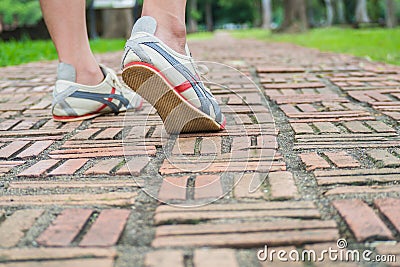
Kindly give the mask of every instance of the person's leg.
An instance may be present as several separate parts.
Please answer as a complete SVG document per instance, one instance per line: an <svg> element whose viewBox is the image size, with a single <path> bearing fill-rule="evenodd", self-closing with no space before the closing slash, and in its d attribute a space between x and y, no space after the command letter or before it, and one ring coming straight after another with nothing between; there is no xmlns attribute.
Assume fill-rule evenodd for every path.
<svg viewBox="0 0 400 267"><path fill-rule="evenodd" d="M77 83L88 85L95 85L100 83L105 78L91 51L89 43L86 25L85 6L85 0L74 0L70 1L60 0L40 0L42 10L45 21L58 53L59 61L73 65L76 69L77 75Z"/></svg>
<svg viewBox="0 0 400 267"><path fill-rule="evenodd" d="M145 16L150 16L154 18L157 22L158 26L155 35L164 42L170 47L181 54L185 54L186 35L185 16L186 4L186 0L144 0L142 15Z"/></svg>

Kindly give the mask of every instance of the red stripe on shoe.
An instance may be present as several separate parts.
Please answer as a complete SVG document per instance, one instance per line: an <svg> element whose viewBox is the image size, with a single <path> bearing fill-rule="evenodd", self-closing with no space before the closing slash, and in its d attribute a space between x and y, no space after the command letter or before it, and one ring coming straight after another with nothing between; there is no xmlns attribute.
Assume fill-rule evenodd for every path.
<svg viewBox="0 0 400 267"><path fill-rule="evenodd" d="M88 117L90 117L96 115L100 115L95 113L94 113L90 113L88 114L77 116L61 116L53 115L53 118L56 120L65 120L78 119L82 119Z"/></svg>
<svg viewBox="0 0 400 267"><path fill-rule="evenodd" d="M191 88L192 88L192 87L191 83L187 81L188 82L185 82L175 87L174 88L175 91L181 94L182 93Z"/></svg>
<svg viewBox="0 0 400 267"><path fill-rule="evenodd" d="M226 126L227 120L226 122L226 117L224 117L224 120L220 125L221 130L224 130Z"/></svg>

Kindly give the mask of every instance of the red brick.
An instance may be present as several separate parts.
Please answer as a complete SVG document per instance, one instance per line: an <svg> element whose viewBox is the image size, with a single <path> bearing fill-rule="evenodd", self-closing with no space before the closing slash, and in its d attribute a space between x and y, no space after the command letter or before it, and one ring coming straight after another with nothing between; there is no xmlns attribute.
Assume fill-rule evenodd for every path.
<svg viewBox="0 0 400 267"><path fill-rule="evenodd" d="M54 130L34 130L16 131L12 131L14 130L8 131L0 132L0 137L17 137L15 136L21 137L25 137L23 138L30 137L45 136L47 141L48 140L52 138L62 139L62 135L69 133L69 131L67 130L56 130L52 129Z"/></svg>
<svg viewBox="0 0 400 267"><path fill-rule="evenodd" d="M67 209L57 216L57 217L52 223L36 240L40 245L47 246L68 246L75 239L89 219L93 211L86 209Z"/></svg>
<svg viewBox="0 0 400 267"><path fill-rule="evenodd" d="M234 137L232 143L231 149L232 151L236 151L249 148L251 145L251 137L249 136L241 136L237 137Z"/></svg>
<svg viewBox="0 0 400 267"><path fill-rule="evenodd" d="M286 67L288 66L282 67L273 67L262 65L258 66L257 67L257 72L262 73L288 73L301 72L301 73L305 72L305 70L304 68L294 67Z"/></svg>
<svg viewBox="0 0 400 267"><path fill-rule="evenodd" d="M94 128L88 128L90 129L86 129L79 132L70 139L72 140L87 140L96 133L102 129Z"/></svg>
<svg viewBox="0 0 400 267"><path fill-rule="evenodd" d="M371 150L373 151L368 151L367 154L375 160L378 161L380 161L385 167L390 166L400 166L400 159L392 154L386 150Z"/></svg>
<svg viewBox="0 0 400 267"><path fill-rule="evenodd" d="M183 163L175 163L175 161L173 166L168 160L167 162L166 159L160 169L160 173L163 175L166 175L182 173L196 173L200 172L205 173L237 172L249 171L253 171L263 173L271 171L282 171L286 170L286 165L282 162L260 161L259 162L255 161L230 161L232 162L224 161L215 161L211 163L207 162L193 163L189 162ZM252 152L248 152L248 157L252 156Z"/></svg>
<svg viewBox="0 0 400 267"><path fill-rule="evenodd" d="M112 139L121 132L123 128L106 128L106 129L102 131L98 134L96 135L94 139L96 140L107 139Z"/></svg>
<svg viewBox="0 0 400 267"><path fill-rule="evenodd" d="M374 201L375 204L381 213L383 213L388 220L393 224L399 233L400 231L400 199L390 198L385 198L383 199L378 199Z"/></svg>
<svg viewBox="0 0 400 267"><path fill-rule="evenodd" d="M319 132L326 133L340 133L340 129L336 127L333 123L327 122L315 122L314 125L316 127L321 131Z"/></svg>
<svg viewBox="0 0 400 267"><path fill-rule="evenodd" d="M110 259L97 259L83 258L81 259L70 259L66 260L62 259L58 260L51 260L47 261L47 260L36 262L21 262L2 265L5 267L52 267L56 266L71 267L83 266L88 267L113 267L114 265L114 260Z"/></svg>
<svg viewBox="0 0 400 267"><path fill-rule="evenodd" d="M44 248L45 247L37 248L28 248L5 249L0 250L0 258L8 262L36 261L57 260L64 260L84 258L105 258L113 259L117 257L117 252L113 249L108 249L98 248L94 249L90 248ZM29 262L32 264L34 262Z"/></svg>
<svg viewBox="0 0 400 267"><path fill-rule="evenodd" d="M58 160L50 159L48 160L44 160L40 161L27 169L21 172L19 175L20 176L37 177L42 175L49 169L55 165L60 161Z"/></svg>
<svg viewBox="0 0 400 267"><path fill-rule="evenodd" d="M202 139L200 152L202 153L200 154L217 154L217 155L221 154L221 144L222 140L221 137L216 136L214 137L205 137Z"/></svg>
<svg viewBox="0 0 400 267"><path fill-rule="evenodd" d="M0 196L0 206L7 206L30 205L96 205L119 206L133 205L137 193L132 192L109 192L111 193L89 194L91 193L69 194L60 194L38 195L7 196Z"/></svg>
<svg viewBox="0 0 400 267"><path fill-rule="evenodd" d="M171 200L175 199L176 200L186 200L187 182L190 176L185 176L183 177L168 177L164 178L158 194L158 199L162 201Z"/></svg>
<svg viewBox="0 0 400 267"><path fill-rule="evenodd" d="M100 247L104 247L116 245L125 227L127 221L130 214L130 210L124 210L113 209L109 210L103 210L92 226L88 232L84 237L78 246L86 247L95 246Z"/></svg>
<svg viewBox="0 0 400 267"><path fill-rule="evenodd" d="M263 193L262 193L260 188L255 188L261 184L260 176L263 174L253 173L246 173L235 177L235 181L234 194L235 198L261 198L263 197Z"/></svg>
<svg viewBox="0 0 400 267"><path fill-rule="evenodd" d="M365 126L362 122L358 121L354 121L352 122L346 122L345 121L344 126L352 132L357 133L372 133L372 130Z"/></svg>
<svg viewBox="0 0 400 267"><path fill-rule="evenodd" d="M337 167L342 168L353 168L361 166L359 165L361 164L346 153L347 152L342 151L340 152L326 152L324 153Z"/></svg>
<svg viewBox="0 0 400 267"><path fill-rule="evenodd" d="M189 154L190 155L194 155L195 151L195 145L197 138L198 137L193 137L187 138L179 137L176 141L172 151L173 154L178 155L185 155Z"/></svg>
<svg viewBox="0 0 400 267"><path fill-rule="evenodd" d="M288 172L272 172L268 174L268 179L271 189L271 197L274 199L292 199L297 197L298 195L297 189L292 173Z"/></svg>
<svg viewBox="0 0 400 267"><path fill-rule="evenodd" d="M49 175L72 175L84 165L85 165L88 160L86 159L69 159L61 165L49 173Z"/></svg>
<svg viewBox="0 0 400 267"><path fill-rule="evenodd" d="M384 186L380 186L376 185L374 186L346 186L334 188L329 190L324 193L325 196L335 195L352 194L368 194L368 193L372 194L387 193L392 192L396 193L400 193L400 186L395 185Z"/></svg>
<svg viewBox="0 0 400 267"><path fill-rule="evenodd" d="M325 87L325 85L321 83L294 83L288 84L290 83L287 83L283 84L275 84L269 85L265 84L263 85L265 89L282 89L280 90L289 89L294 89L313 88L321 88Z"/></svg>
<svg viewBox="0 0 400 267"><path fill-rule="evenodd" d="M193 262L195 267L240 267L236 259L235 251L231 249L199 249L194 251Z"/></svg>
<svg viewBox="0 0 400 267"><path fill-rule="evenodd" d="M222 196L223 195L223 191L219 175L200 175L196 177L195 184L195 190L194 197L195 199L214 198L218 198Z"/></svg>
<svg viewBox="0 0 400 267"><path fill-rule="evenodd" d="M34 143L29 147L17 155L17 157L21 158L25 158L37 156L54 143L54 141L37 141Z"/></svg>
<svg viewBox="0 0 400 267"><path fill-rule="evenodd" d="M310 220L288 219L279 219L279 220L255 222L222 223L214 224L209 223L195 224L196 225L188 224L166 225L158 226L156 229L156 237L167 236L192 235L217 234L230 233L245 233L268 232L273 232L293 230L320 229L335 229L336 225L335 221Z"/></svg>
<svg viewBox="0 0 400 267"><path fill-rule="evenodd" d="M281 105L280 108L286 115L298 113L300 113L300 112L294 105L288 104L284 104L286 105Z"/></svg>
<svg viewBox="0 0 400 267"><path fill-rule="evenodd" d="M137 187L142 186L141 181L130 179L117 179L113 180L71 180L63 182L58 180L52 181L36 181L38 180L30 181L14 181L10 182L9 189L45 189L68 188L76 188L80 189L99 188L116 188Z"/></svg>
<svg viewBox="0 0 400 267"><path fill-rule="evenodd" d="M0 157L3 158L8 158L10 157L22 149L31 142L28 141L15 141L0 149Z"/></svg>
<svg viewBox="0 0 400 267"><path fill-rule="evenodd" d="M147 157L136 157L138 158L134 158L126 163L123 167L116 172L117 175L130 175L139 176L142 171L147 165L150 162L151 158Z"/></svg>
<svg viewBox="0 0 400 267"><path fill-rule="evenodd" d="M175 250L156 250L158 251L153 251L146 254L144 262L145 267L184 267L184 253L183 251Z"/></svg>
<svg viewBox="0 0 400 267"><path fill-rule="evenodd" d="M98 162L92 167L85 172L85 175L106 175L110 173L113 169L121 163L123 159L119 158L114 158L110 159L102 160Z"/></svg>
<svg viewBox="0 0 400 267"><path fill-rule="evenodd" d="M0 174L5 173L7 173L9 171L13 168L17 166L19 166L25 163L25 161L0 161Z"/></svg>
<svg viewBox="0 0 400 267"><path fill-rule="evenodd" d="M305 123L292 123L290 124L293 129L293 131L297 134L312 134L314 133L314 129L313 131L312 127Z"/></svg>
<svg viewBox="0 0 400 267"><path fill-rule="evenodd" d="M279 232L267 232L247 233L235 234L237 233L222 234L194 235L172 236L168 236L157 238L153 241L152 246L157 248L166 246L171 247L198 247L202 246L213 247L224 247L247 248L259 248L267 244L270 246L295 245L299 245L316 242L322 242L335 241L339 236L337 229L330 229L322 230L318 229L312 230L302 230L300 231L294 230Z"/></svg>
<svg viewBox="0 0 400 267"><path fill-rule="evenodd" d="M9 120L2 121L0 124L0 131L4 131L9 130L14 126L23 120L19 119L7 119Z"/></svg>
<svg viewBox="0 0 400 267"><path fill-rule="evenodd" d="M77 149L59 150L55 150L50 153L50 157L54 159L84 158L109 157L135 156L152 155L156 154L156 148L153 146L134 146L126 145L124 148L120 147L113 147L91 148Z"/></svg>
<svg viewBox="0 0 400 267"><path fill-rule="evenodd" d="M373 238L384 239L392 239L393 237L392 233L369 206L362 201L357 199L351 200L336 200L332 202L334 206L338 211L339 213L349 226L355 236L356 240L360 242L364 242L365 240Z"/></svg>
<svg viewBox="0 0 400 267"><path fill-rule="evenodd" d="M277 208L278 204L276 203L268 203L268 205L261 205L260 203L244 204L239 204L211 205L210 207L191 209L179 210L179 212L175 212L173 208L169 209L169 212L166 211L162 212L157 212L154 219L156 224L160 224L169 221L184 222L190 220L200 220L223 219L241 218L280 217L292 217L315 218L319 218L320 216L319 212L315 209L299 208L295 210L295 204L300 204L295 202L288 202L281 205L287 205L291 204L292 206L284 208L283 207Z"/></svg>
<svg viewBox="0 0 400 267"><path fill-rule="evenodd" d="M263 148L276 149L278 148L278 144L277 140L275 136L267 135L261 135L257 137L257 144L256 146L252 146L252 148Z"/></svg>
<svg viewBox="0 0 400 267"><path fill-rule="evenodd" d="M306 166L306 170L309 171L316 170L314 169L321 168L330 168L330 167L329 163L315 152L309 152L311 153L306 153L300 154L300 157L303 162Z"/></svg>
<svg viewBox="0 0 400 267"><path fill-rule="evenodd" d="M12 247L17 245L20 240L34 223L38 217L40 217L44 210L34 210L30 209L28 210L20 210L16 211L1 224L0 225L0 247L4 247L7 248Z"/></svg>
<svg viewBox="0 0 400 267"><path fill-rule="evenodd" d="M39 120L24 119L26 120L22 120L22 122L21 122L14 127L13 126L13 130L27 130L33 127Z"/></svg>
<svg viewBox="0 0 400 267"><path fill-rule="evenodd" d="M366 123L371 127L377 132L396 132L396 130L390 126L384 123L385 122L377 121L367 121Z"/></svg>
<svg viewBox="0 0 400 267"><path fill-rule="evenodd" d="M318 111L313 105L309 104L300 104L298 105L297 105L299 109L300 109L304 112L313 112Z"/></svg>
<svg viewBox="0 0 400 267"><path fill-rule="evenodd" d="M385 254L397 254L397 259L399 259L400 253L400 243L395 243L397 244L388 243L390 244L382 243L384 244L380 244L377 246L376 247L377 252L382 255Z"/></svg>
<svg viewBox="0 0 400 267"><path fill-rule="evenodd" d="M242 125L245 124L253 124L253 123L252 119L247 115L249 114L238 114L234 117L236 124Z"/></svg>

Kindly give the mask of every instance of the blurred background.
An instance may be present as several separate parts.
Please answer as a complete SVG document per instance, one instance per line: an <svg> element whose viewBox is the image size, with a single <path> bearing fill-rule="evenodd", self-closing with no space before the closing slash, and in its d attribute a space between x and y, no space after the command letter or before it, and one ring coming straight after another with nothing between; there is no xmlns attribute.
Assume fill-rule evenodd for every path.
<svg viewBox="0 0 400 267"><path fill-rule="evenodd" d="M255 38L273 41L285 41L329 51L346 52L372 59L400 65L400 31L397 27L400 16L400 0L188 0L187 7L187 24L188 32L193 34L188 38L211 38L214 31L219 30L230 30L233 36L239 38ZM18 64L27 61L56 58L54 47L48 40L49 36L43 21L38 0L0 0L0 66ZM95 52L121 50L125 38L129 36L131 26L141 13L142 0L87 0L87 10L88 32ZM13 59L8 55L9 51L16 52L24 45L28 45L38 51L37 55L33 52L22 60ZM388 47L376 56L373 51L377 47Z"/></svg>

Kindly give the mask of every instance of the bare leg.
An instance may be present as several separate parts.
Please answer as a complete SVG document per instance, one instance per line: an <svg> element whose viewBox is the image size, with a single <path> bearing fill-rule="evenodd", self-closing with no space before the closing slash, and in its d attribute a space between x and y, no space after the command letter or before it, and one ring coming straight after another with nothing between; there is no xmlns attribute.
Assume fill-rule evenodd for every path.
<svg viewBox="0 0 400 267"><path fill-rule="evenodd" d="M186 0L145 0L144 2L142 14L144 16L151 16L155 18L158 23L157 32L154 34L170 47L181 54L185 54L186 34L185 18Z"/></svg>
<svg viewBox="0 0 400 267"><path fill-rule="evenodd" d="M90 49L86 26L85 7L85 0L74 0L70 1L60 0L40 0L41 6L45 21L57 51L60 61L66 63L73 65L77 71L77 82L81 84L90 85L95 85L100 83L104 78L104 77Z"/></svg>

